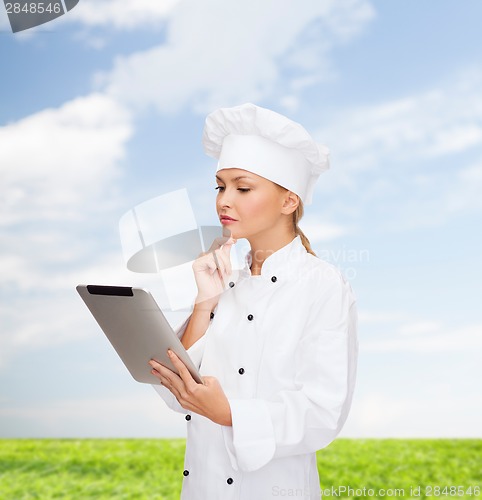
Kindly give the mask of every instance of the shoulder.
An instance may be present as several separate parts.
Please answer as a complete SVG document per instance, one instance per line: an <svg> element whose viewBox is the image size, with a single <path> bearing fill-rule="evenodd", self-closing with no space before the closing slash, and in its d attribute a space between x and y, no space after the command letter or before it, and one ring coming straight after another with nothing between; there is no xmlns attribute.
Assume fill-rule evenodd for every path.
<svg viewBox="0 0 482 500"><path fill-rule="evenodd" d="M300 278L309 283L314 285L321 286L338 283L342 284L347 283L347 281L340 269L333 264L322 259L307 252L302 258L300 262Z"/></svg>
<svg viewBox="0 0 482 500"><path fill-rule="evenodd" d="M355 302L355 298L350 284L340 269L333 264L309 253L306 253L301 260L299 270L299 279L300 285L310 291L313 301L323 301L334 295L339 296L346 296Z"/></svg>

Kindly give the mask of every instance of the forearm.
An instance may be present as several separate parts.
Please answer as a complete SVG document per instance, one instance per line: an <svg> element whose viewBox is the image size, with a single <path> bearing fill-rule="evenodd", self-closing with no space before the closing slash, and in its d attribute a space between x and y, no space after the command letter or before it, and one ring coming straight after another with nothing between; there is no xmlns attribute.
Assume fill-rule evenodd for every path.
<svg viewBox="0 0 482 500"><path fill-rule="evenodd" d="M183 335L182 334L181 342L186 350L190 348L195 342L205 334L211 320L211 313L215 308L217 303L212 301L205 301L203 302L199 302L195 304L191 317Z"/></svg>

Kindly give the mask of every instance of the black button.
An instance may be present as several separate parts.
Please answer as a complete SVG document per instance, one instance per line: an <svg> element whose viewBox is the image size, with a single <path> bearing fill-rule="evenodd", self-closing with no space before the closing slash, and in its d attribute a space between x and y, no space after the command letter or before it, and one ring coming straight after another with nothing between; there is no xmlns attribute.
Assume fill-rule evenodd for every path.
<svg viewBox="0 0 482 500"><path fill-rule="evenodd" d="M188 476L189 475L189 471L188 470L184 470L183 473L184 476Z"/></svg>
<svg viewBox="0 0 482 500"><path fill-rule="evenodd" d="M244 368L239 368L238 372L240 375L244 374L245 371Z"/></svg>
<svg viewBox="0 0 482 500"><path fill-rule="evenodd" d="M236 285L235 284L234 282L230 282L229 285L230 288L232 288Z"/></svg>
<svg viewBox="0 0 482 500"><path fill-rule="evenodd" d="M277 281L277 277L276 276L272 276L271 279L271 280L273 283Z"/></svg>
<svg viewBox="0 0 482 500"><path fill-rule="evenodd" d="M232 478L228 478L227 481L228 484L232 484L233 483L233 479Z"/></svg>
<svg viewBox="0 0 482 500"><path fill-rule="evenodd" d="M215 315L214 314L212 311L210 314L210 319L213 319Z"/></svg>
<svg viewBox="0 0 482 500"><path fill-rule="evenodd" d="M253 320L253 315L251 314L250 313L247 317L248 320L251 321Z"/></svg>
<svg viewBox="0 0 482 500"><path fill-rule="evenodd" d="M185 420L189 421L191 420L191 416L192 415L188 414L185 416Z"/></svg>

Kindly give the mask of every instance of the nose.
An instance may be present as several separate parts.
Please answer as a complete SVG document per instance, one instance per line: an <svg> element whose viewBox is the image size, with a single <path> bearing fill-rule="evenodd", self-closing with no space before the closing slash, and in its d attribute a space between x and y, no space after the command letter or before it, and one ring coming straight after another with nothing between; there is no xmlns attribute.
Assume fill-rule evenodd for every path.
<svg viewBox="0 0 482 500"><path fill-rule="evenodd" d="M231 203L229 199L229 197L226 193L227 191L226 189L222 192L220 192L217 198L217 204L219 208L230 207L231 207Z"/></svg>

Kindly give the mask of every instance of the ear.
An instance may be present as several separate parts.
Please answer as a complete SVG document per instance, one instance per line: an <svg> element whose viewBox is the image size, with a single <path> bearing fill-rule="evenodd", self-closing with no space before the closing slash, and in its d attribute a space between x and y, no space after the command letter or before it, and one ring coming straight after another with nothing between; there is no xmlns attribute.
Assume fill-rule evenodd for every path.
<svg viewBox="0 0 482 500"><path fill-rule="evenodd" d="M282 208L282 213L288 215L292 213L298 208L299 204L299 196L294 193L290 191L287 191L285 196L284 201Z"/></svg>

